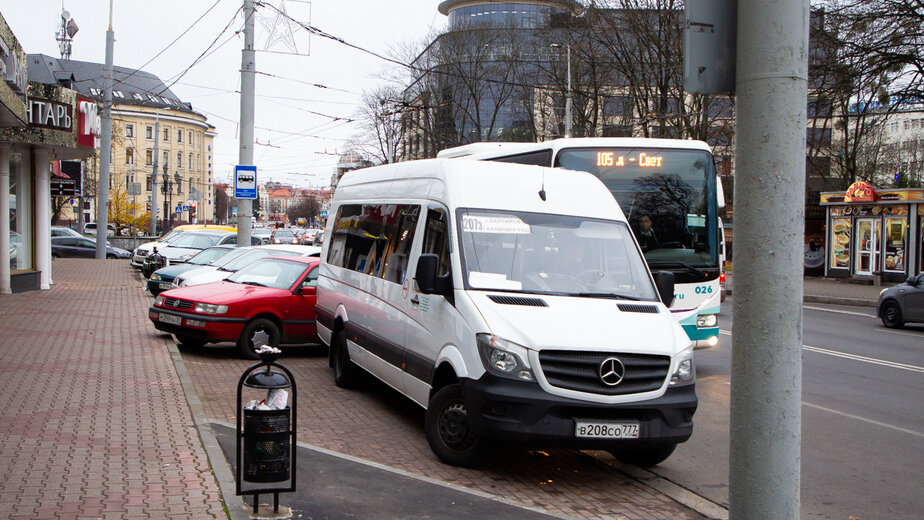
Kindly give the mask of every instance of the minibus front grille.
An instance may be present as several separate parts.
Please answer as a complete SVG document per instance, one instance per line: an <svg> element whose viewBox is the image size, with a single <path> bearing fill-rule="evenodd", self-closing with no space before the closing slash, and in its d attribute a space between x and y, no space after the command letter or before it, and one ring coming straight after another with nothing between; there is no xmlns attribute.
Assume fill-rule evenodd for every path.
<svg viewBox="0 0 924 520"><path fill-rule="evenodd" d="M653 391L661 387L668 376L671 360L668 356L606 352L566 351L556 350L539 352L540 369L551 386L564 389L604 395L625 395ZM624 375L618 384L611 386L605 383L601 377L601 365L611 358L617 359L624 368Z"/></svg>
<svg viewBox="0 0 924 520"><path fill-rule="evenodd" d="M163 306L170 307L185 310L192 308L194 302L175 298L165 298L163 302Z"/></svg>
<svg viewBox="0 0 924 520"><path fill-rule="evenodd" d="M548 307L548 304L544 300L536 298L519 297L513 296L492 295L488 295L488 298L494 302L499 304L528 306L541 307Z"/></svg>

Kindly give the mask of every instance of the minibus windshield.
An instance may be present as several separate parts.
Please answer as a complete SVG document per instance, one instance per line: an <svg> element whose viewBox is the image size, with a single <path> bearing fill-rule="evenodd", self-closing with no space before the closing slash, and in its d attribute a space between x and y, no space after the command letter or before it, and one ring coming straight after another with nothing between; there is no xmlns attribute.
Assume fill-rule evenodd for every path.
<svg viewBox="0 0 924 520"><path fill-rule="evenodd" d="M657 301L657 295L647 271L643 258L633 240L629 227L623 222L551 214L475 209L460 209L457 214L464 280L467 289L595 297Z"/></svg>

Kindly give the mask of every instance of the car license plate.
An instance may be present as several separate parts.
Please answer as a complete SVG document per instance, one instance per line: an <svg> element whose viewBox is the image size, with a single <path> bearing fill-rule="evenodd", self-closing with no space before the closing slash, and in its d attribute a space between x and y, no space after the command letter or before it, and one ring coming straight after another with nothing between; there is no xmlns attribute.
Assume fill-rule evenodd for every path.
<svg viewBox="0 0 924 520"><path fill-rule="evenodd" d="M160 313L159 320L164 323L176 325L182 325L182 319L181 317L163 313Z"/></svg>
<svg viewBox="0 0 924 520"><path fill-rule="evenodd" d="M595 438L618 439L634 439L639 438L639 422L614 422L580 421L576 421L575 436L579 438Z"/></svg>
<svg viewBox="0 0 924 520"><path fill-rule="evenodd" d="M162 289L170 289L173 287L171 282L160 282L158 286Z"/></svg>

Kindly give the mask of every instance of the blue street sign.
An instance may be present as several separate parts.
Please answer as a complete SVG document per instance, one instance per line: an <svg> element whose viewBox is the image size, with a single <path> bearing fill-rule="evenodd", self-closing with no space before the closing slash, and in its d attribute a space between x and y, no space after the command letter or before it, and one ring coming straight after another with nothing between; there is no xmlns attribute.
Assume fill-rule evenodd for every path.
<svg viewBox="0 0 924 520"><path fill-rule="evenodd" d="M328 211L325 210L320 212L320 217L323 218L327 218L328 215Z"/></svg>
<svg viewBox="0 0 924 520"><path fill-rule="evenodd" d="M240 199L257 199L257 171L256 166L235 165L234 197Z"/></svg>

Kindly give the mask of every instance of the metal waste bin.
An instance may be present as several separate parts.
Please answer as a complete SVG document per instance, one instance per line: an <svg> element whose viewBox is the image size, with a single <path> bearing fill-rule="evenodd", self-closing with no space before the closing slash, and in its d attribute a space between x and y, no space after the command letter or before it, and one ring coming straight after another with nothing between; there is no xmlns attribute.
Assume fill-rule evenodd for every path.
<svg viewBox="0 0 924 520"><path fill-rule="evenodd" d="M297 395L294 377L286 368L275 362L280 351L271 347L264 347L256 351L262 360L248 368L239 379L237 392L236 495L254 494L253 509L255 515L259 508L259 494L274 494L274 512L278 512L279 502L278 492L295 492L296 400ZM242 398L244 387L267 391L268 397L272 390L292 389L288 401L292 404L280 409L245 409ZM284 487L269 485L277 482ZM245 483L252 484L245 487Z"/></svg>

